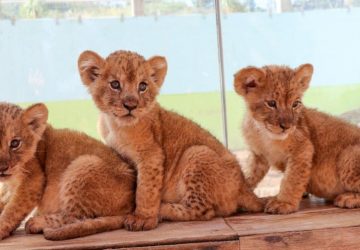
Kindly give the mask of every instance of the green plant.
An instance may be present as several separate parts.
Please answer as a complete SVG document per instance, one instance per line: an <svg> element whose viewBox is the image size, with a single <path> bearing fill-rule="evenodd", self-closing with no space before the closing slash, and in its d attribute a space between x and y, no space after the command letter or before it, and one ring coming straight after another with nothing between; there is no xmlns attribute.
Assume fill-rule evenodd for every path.
<svg viewBox="0 0 360 250"><path fill-rule="evenodd" d="M24 18L37 18L43 16L45 11L44 2L41 0L29 0L20 6L20 16Z"/></svg>
<svg viewBox="0 0 360 250"><path fill-rule="evenodd" d="M226 12L231 12L229 13L236 12L246 12L246 5L242 4L239 0L224 0L223 3L223 8L224 8Z"/></svg>

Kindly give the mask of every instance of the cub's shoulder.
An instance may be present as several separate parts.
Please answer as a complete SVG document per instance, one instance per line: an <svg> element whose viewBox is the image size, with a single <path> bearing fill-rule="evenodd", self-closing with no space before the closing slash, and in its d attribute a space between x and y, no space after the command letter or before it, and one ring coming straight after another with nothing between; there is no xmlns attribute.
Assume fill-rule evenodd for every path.
<svg viewBox="0 0 360 250"><path fill-rule="evenodd" d="M164 127L174 127L181 129L181 130L186 129L204 130L200 125L188 118L174 111L168 110L161 108L160 113L160 121Z"/></svg>
<svg viewBox="0 0 360 250"><path fill-rule="evenodd" d="M208 144L220 146L221 145L220 141L206 129L202 127L198 124L190 119L183 116L173 111L170 111L165 109L161 109L160 114L160 121L163 132L163 134L168 135L169 138L172 137L176 139L182 138L184 140L191 141L195 144Z"/></svg>
<svg viewBox="0 0 360 250"><path fill-rule="evenodd" d="M53 143L57 145L61 145L65 147L77 147L86 149L90 150L92 148L109 148L99 140L88 135L86 133L70 129L56 129L49 126L45 133L46 138L44 138L48 141L48 145L49 143Z"/></svg>

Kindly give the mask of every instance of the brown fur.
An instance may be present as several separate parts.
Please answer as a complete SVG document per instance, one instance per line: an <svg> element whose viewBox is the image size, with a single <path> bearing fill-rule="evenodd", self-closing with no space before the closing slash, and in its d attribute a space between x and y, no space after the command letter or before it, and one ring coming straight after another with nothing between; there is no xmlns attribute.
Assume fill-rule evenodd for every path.
<svg viewBox="0 0 360 250"><path fill-rule="evenodd" d="M309 63L293 69L283 66L266 66L262 68L249 67L241 70L235 75L235 90L244 97L247 107L247 113L243 125L243 133L252 153L249 162L250 171L246 179L253 189L272 166L284 172L279 194L268 202L265 209L266 212L284 214L296 211L302 196L305 191L317 196L335 200L335 205L348 208L360 207L360 129L344 121L321 112L304 107L301 103L301 99L304 92L308 87L313 73L313 67ZM275 108L272 101L276 102Z"/></svg>
<svg viewBox="0 0 360 250"><path fill-rule="evenodd" d="M48 115L46 107L42 104L34 105L25 110L15 105L0 103L0 132L1 138L0 161L0 180L11 195L2 195L4 207L0 217L0 239L6 237L17 228L20 223L34 208L38 206L38 215L27 222L25 230L29 233L39 233L43 231L45 238L54 240L67 239L123 227L124 216L133 211L133 192L135 177L131 169L119 158L117 153L100 142L81 133L62 129L54 129L46 124ZM21 141L19 148L15 149L9 148L10 142L15 138Z"/></svg>
<svg viewBox="0 0 360 250"><path fill-rule="evenodd" d="M102 135L106 142L134 164L138 170L136 198L136 210L133 216L128 216L125 226L130 230L147 230L156 227L158 222L158 215L160 210L160 218L168 220L207 220L215 216L226 216L236 212L240 206L251 211L262 211L262 204L246 185L239 165L234 155L229 152L219 141L208 132L193 122L173 112L168 111L160 107L156 101L156 97L163 82L167 71L167 63L165 58L157 56L146 60L141 56L133 52L119 51L113 53L105 59L93 52L87 50L79 58L79 69L83 82L88 88L101 112L100 129ZM141 86L146 83L146 90L140 91ZM121 88L113 89L112 85L119 86Z"/></svg>

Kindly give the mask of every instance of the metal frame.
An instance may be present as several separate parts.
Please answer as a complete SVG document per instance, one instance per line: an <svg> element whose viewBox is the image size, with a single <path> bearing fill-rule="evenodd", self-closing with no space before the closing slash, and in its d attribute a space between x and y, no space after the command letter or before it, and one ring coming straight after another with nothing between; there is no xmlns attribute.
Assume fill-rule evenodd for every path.
<svg viewBox="0 0 360 250"><path fill-rule="evenodd" d="M227 117L226 98L225 83L224 62L223 49L222 36L221 15L221 9L220 0L214 0L215 2L216 23L217 29L218 54L219 71L220 79L221 104L222 106L222 121L223 131L224 143L227 148L228 148L228 134Z"/></svg>

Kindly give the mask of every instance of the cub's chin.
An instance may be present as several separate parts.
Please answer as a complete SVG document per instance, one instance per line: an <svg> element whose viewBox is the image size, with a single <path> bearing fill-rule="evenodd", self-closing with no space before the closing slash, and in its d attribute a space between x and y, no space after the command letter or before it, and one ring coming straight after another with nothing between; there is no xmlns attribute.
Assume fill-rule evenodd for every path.
<svg viewBox="0 0 360 250"><path fill-rule="evenodd" d="M120 126L131 126L135 125L138 121L139 119L136 117L132 115L119 116L114 114L115 122Z"/></svg>
<svg viewBox="0 0 360 250"><path fill-rule="evenodd" d="M289 134L289 132L276 133L269 131L268 132L268 137L273 140L283 140L287 139L287 138Z"/></svg>
<svg viewBox="0 0 360 250"><path fill-rule="evenodd" d="M274 140L284 140L288 138L288 136L294 132L296 128L295 126L294 126L289 129L283 132L271 131L269 128L268 131L269 137Z"/></svg>
<svg viewBox="0 0 360 250"><path fill-rule="evenodd" d="M258 129L259 132L270 139L275 140L284 140L288 138L289 134L291 134L295 129L295 127L293 127L288 130L283 132L281 131L276 131L275 129L271 129L271 125L268 126L261 122L254 119L255 123L255 125Z"/></svg>

